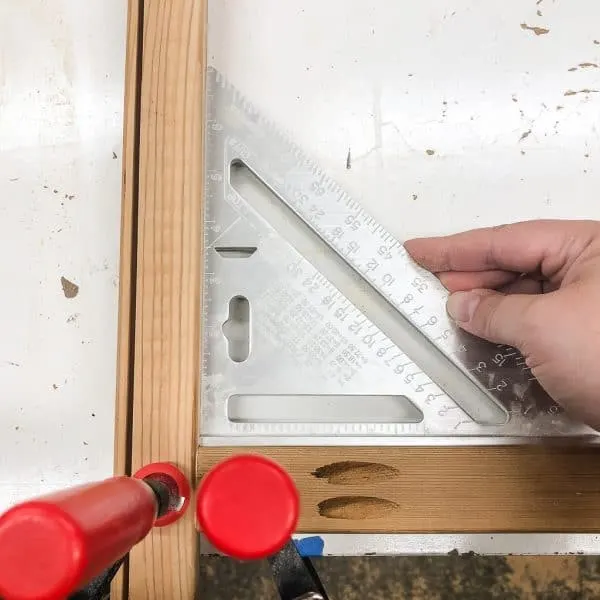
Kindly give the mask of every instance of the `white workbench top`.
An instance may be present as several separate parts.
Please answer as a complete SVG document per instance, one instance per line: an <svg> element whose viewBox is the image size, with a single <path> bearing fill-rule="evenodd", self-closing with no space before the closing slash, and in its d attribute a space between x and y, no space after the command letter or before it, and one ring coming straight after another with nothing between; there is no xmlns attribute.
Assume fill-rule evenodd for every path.
<svg viewBox="0 0 600 600"><path fill-rule="evenodd" d="M209 13L209 60L293 137L400 238L536 217L600 217L600 92L600 31L596 0L491 3L473 0L429 0L407 4L376 0L352 3L342 0L213 0ZM0 345L0 508L32 494L110 475L112 470L122 121L126 4L123 0L0 0L0 273L2 305ZM78 285L76 291L60 278Z"/></svg>
<svg viewBox="0 0 600 600"><path fill-rule="evenodd" d="M126 3L121 0L18 0L0 1L0 281L2 309L0 316L0 510L14 501L38 493L108 476L112 472L115 380L121 164ZM66 282L64 292L61 277L78 286L77 292Z"/></svg>

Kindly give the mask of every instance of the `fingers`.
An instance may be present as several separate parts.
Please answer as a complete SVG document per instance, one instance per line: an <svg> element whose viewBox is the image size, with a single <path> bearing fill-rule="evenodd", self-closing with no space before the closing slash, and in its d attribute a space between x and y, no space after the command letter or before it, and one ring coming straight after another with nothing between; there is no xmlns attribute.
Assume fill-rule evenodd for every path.
<svg viewBox="0 0 600 600"><path fill-rule="evenodd" d="M520 277L515 280L499 288L498 291L505 295L512 294L527 294L532 295L544 293L544 282L530 277Z"/></svg>
<svg viewBox="0 0 600 600"><path fill-rule="evenodd" d="M461 272L450 272L437 273L440 281L449 292L468 291L479 289L497 290L504 294L541 294L556 290L556 286L544 280L526 276L521 276L515 272L503 271Z"/></svg>
<svg viewBox="0 0 600 600"><path fill-rule="evenodd" d="M539 220L518 223L491 228L479 229L444 237L417 239L407 241L404 246L415 261L430 271L437 273L447 271L479 271L502 270L524 273L540 272L549 279L561 279L566 270L591 242L600 236L600 228L597 222L589 221Z"/></svg>
<svg viewBox="0 0 600 600"><path fill-rule="evenodd" d="M511 345L519 348L523 346L528 336L532 331L536 323L535 306L544 296L526 295L507 295L488 290L475 290L470 292L458 292L451 295L447 304L447 309L449 314L461 328L477 336L493 342Z"/></svg>
<svg viewBox="0 0 600 600"><path fill-rule="evenodd" d="M437 275L441 283L451 292L485 288L490 289L494 289L509 284L519 277L518 274L509 271L491 270L492 271L469 272L450 271L439 273Z"/></svg>

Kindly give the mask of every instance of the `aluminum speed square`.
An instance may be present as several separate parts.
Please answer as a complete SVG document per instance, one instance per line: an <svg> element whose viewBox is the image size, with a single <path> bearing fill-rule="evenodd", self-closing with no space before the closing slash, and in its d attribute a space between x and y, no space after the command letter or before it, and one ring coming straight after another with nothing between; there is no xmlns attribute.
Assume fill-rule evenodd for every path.
<svg viewBox="0 0 600 600"><path fill-rule="evenodd" d="M548 437L594 443L599 438L592 429L571 421L543 390L516 349L476 339L456 328L445 313L446 291L436 278L413 263L400 241L377 222L215 70L207 70L208 99L206 161L205 259L202 380L200 420L201 443L208 445L281 444L398 444L529 443Z"/></svg>

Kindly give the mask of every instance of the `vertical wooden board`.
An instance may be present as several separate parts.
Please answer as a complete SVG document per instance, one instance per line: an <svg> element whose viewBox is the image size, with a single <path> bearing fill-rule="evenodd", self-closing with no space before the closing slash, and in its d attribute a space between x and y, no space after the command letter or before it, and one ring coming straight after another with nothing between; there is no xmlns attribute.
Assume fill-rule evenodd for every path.
<svg viewBox="0 0 600 600"><path fill-rule="evenodd" d="M114 468L115 474L130 474L130 430L132 346L134 332L133 321L135 314L135 273L137 210L137 183L139 130L138 126L139 90L138 86L141 57L139 50L139 33L141 22L140 0L130 0L128 8L125 83L124 122L122 182L119 300L117 358L117 380L115 422L115 447Z"/></svg>
<svg viewBox="0 0 600 600"><path fill-rule="evenodd" d="M137 231L138 157L139 141L139 82L141 71L141 47L142 4L141 0L130 0L128 4L125 80L124 121L122 159L122 190L119 292L118 336L117 341L117 388L116 392L114 470L116 475L131 475L131 434L132 384L133 347L135 308L135 266ZM124 566L118 571L111 587L111 599L118 600L126 596L128 565L127 560Z"/></svg>
<svg viewBox="0 0 600 600"><path fill-rule="evenodd" d="M117 472L133 472L151 461L174 461L193 481L195 469L197 393L199 382L199 342L203 173L206 0L130 0L129 15L122 249L116 468ZM196 535L191 511L177 525L155 530L130 552L126 595L136 599L192 599L195 595Z"/></svg>

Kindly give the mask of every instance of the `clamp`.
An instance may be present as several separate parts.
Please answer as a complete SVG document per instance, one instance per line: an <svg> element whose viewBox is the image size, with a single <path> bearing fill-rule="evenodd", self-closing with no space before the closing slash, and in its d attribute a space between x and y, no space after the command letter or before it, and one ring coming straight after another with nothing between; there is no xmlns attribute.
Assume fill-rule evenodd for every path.
<svg viewBox="0 0 600 600"><path fill-rule="evenodd" d="M8 600L106 600L110 594L110 584L131 548L140 541L155 527L167 526L179 520L185 513L191 498L191 488L187 479L179 469L170 463L153 463L142 468L132 477L114 477L103 481L75 487L19 504L0 515L0 598ZM233 558L244 560L267 559L282 600L327 600L327 596L309 559L300 556L291 537L298 521L299 499L295 485L287 473L276 463L259 455L237 455L216 465L203 478L196 498L196 517L199 528L218 551Z"/></svg>

